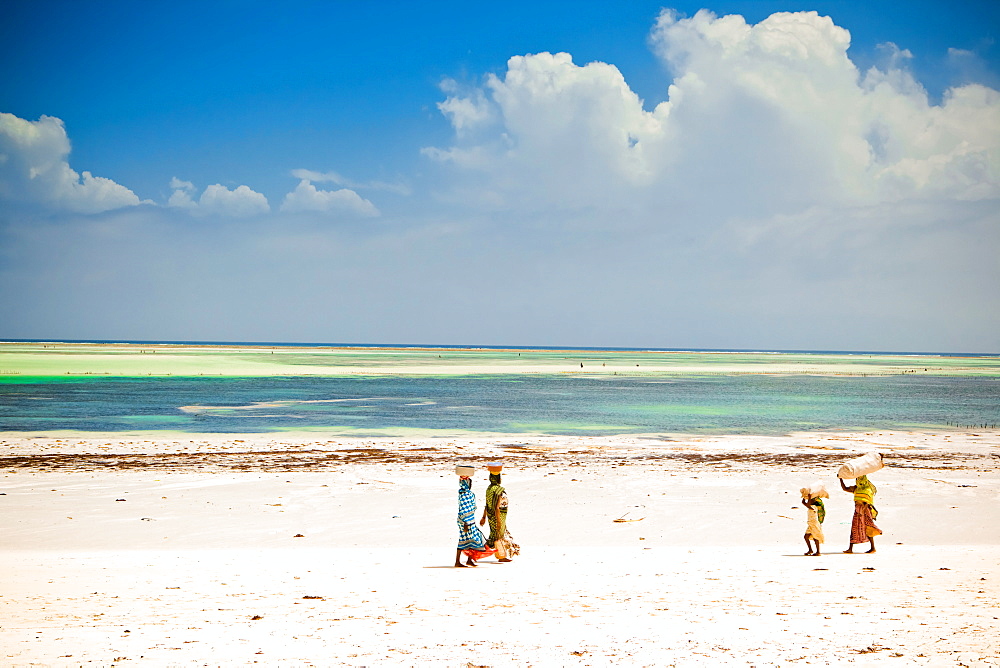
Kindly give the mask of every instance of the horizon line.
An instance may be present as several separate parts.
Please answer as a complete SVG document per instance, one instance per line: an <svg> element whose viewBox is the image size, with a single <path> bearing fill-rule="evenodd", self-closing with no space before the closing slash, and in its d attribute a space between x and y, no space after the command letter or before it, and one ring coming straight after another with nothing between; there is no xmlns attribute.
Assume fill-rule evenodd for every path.
<svg viewBox="0 0 1000 668"><path fill-rule="evenodd" d="M655 347L605 346L521 345L378 343L291 342L261 341L179 340L129 339L58 339L0 338L0 343L77 344L171 345L180 346L221 346L286 347L309 347L363 349L408 349L459 350L576 351L703 353L788 354L892 355L917 356L965 357L998 357L1000 353L925 351L857 350L736 348Z"/></svg>

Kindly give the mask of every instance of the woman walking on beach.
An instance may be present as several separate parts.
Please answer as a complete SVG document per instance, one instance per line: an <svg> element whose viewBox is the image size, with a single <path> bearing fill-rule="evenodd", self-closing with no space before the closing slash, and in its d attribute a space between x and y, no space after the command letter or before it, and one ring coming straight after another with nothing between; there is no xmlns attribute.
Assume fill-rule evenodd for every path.
<svg viewBox="0 0 1000 668"><path fill-rule="evenodd" d="M874 537L880 535L882 531L876 526L874 521L877 517L878 512L872 504L877 490L874 484L869 481L866 475L862 475L855 480L855 485L846 486L842 478L838 478L843 490L854 494L855 509L852 521L849 547L843 552L848 554L853 553L853 545L869 542L871 548L865 553L876 553Z"/></svg>
<svg viewBox="0 0 1000 668"><path fill-rule="evenodd" d="M476 560L493 554L495 550L487 547L482 533L475 524L476 505L475 496L471 488L471 477L475 471L472 467L458 466L456 472L460 478L460 484L458 492L458 512L457 521L459 529L459 537L455 563L455 567L477 566ZM463 552L467 558L466 565L460 562Z"/></svg>
<svg viewBox="0 0 1000 668"><path fill-rule="evenodd" d="M488 520L490 529L490 535L486 542L486 547L495 548L498 561L503 562L510 562L512 556L519 554L519 547L514 541L506 525L506 520L508 508L508 500L505 490L501 485L501 477L502 463L489 463L488 467L490 474L489 478L490 484L486 491L486 501L483 515L480 521L481 526Z"/></svg>
<svg viewBox="0 0 1000 668"><path fill-rule="evenodd" d="M821 525L825 518L825 508L823 502L819 497L808 496L802 498L802 503L807 509L807 527L804 538L808 550L804 556L820 556L820 546L824 541L824 536Z"/></svg>

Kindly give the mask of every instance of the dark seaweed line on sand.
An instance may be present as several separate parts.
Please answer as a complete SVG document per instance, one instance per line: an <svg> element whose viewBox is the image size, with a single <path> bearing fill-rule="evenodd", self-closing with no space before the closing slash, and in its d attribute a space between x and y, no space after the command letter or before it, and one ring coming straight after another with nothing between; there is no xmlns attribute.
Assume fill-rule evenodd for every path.
<svg viewBox="0 0 1000 668"><path fill-rule="evenodd" d="M376 448L334 450L304 450L150 454L79 454L61 453L0 457L0 470L67 471L89 472L135 470L190 472L207 470L261 472L323 471L336 469L346 464L441 464L458 461L482 465L498 456L494 455L469 456L458 451L421 449L394 451ZM658 463L687 465L693 468L716 470L739 470L760 465L834 469L844 461L844 453L698 453L684 452L654 453L630 453L591 451L552 452L540 447L526 452L524 447L500 446L504 450L503 459L509 467L532 466L541 464L562 463L568 466L585 466L591 462L619 466L654 465ZM964 453L893 453L886 456L888 466L896 468L942 470L995 469L1000 461L1000 455L983 455Z"/></svg>

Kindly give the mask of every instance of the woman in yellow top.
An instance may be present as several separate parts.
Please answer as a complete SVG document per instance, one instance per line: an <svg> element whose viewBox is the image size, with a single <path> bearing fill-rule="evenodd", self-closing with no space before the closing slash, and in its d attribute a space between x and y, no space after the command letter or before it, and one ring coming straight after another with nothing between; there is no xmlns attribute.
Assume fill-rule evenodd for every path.
<svg viewBox="0 0 1000 668"><path fill-rule="evenodd" d="M498 562L510 562L512 557L518 555L520 551L519 545L514 540L506 525L506 521L508 509L508 499L504 488L501 484L501 475L502 465L498 462L491 462L488 466L490 473L489 479L490 483L486 491L486 502L480 523L481 527L488 519L491 533L485 543L488 548L495 549Z"/></svg>
<svg viewBox="0 0 1000 668"><path fill-rule="evenodd" d="M849 547L843 553L853 553L853 545L869 542L871 548L865 553L872 553L876 552L874 537L883 533L876 525L874 521L877 517L878 512L872 504L877 490L876 486L868 480L866 476L862 475L855 480L855 485L846 486L843 479L838 478L843 490L854 494L855 510L852 521Z"/></svg>

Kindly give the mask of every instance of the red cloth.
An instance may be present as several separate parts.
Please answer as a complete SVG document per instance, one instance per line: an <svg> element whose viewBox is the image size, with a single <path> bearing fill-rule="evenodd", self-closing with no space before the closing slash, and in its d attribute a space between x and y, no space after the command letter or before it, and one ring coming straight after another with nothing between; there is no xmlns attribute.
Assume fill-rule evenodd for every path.
<svg viewBox="0 0 1000 668"><path fill-rule="evenodd" d="M463 553L472 560L477 561L483 558L493 555L497 550L488 547L483 550L469 549L463 550Z"/></svg>
<svg viewBox="0 0 1000 668"><path fill-rule="evenodd" d="M875 524L871 511L871 506L864 503L856 503L850 534L850 543L853 545L868 542L870 537L878 536L882 533Z"/></svg>

